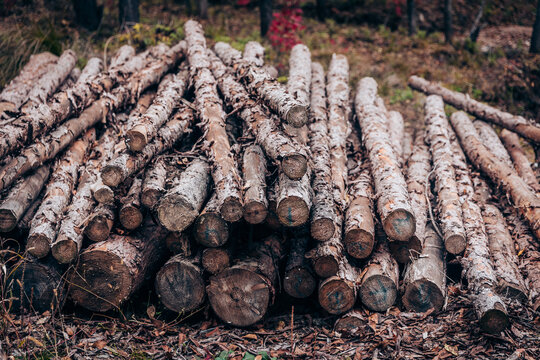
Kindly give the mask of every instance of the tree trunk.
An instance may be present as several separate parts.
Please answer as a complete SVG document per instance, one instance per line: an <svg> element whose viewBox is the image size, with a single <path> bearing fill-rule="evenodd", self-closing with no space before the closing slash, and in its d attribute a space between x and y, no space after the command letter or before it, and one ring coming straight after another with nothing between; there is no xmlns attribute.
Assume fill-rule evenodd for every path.
<svg viewBox="0 0 540 360"><path fill-rule="evenodd" d="M218 200L219 211L225 221L236 222L243 216L242 207L241 180L236 162L233 156L225 128L225 120L226 116L221 99L217 91L216 81L210 69L210 62L207 54L206 43L202 27L197 21L188 21L184 26L188 48L188 57L191 75L194 84L195 98L195 104L199 112L199 118L204 130L205 138L208 144L207 155L212 165L212 175Z"/></svg>
<svg viewBox="0 0 540 360"><path fill-rule="evenodd" d="M122 28L123 26L131 27L135 24L139 22L139 0L119 0L119 22Z"/></svg>
<svg viewBox="0 0 540 360"><path fill-rule="evenodd" d="M182 70L177 74L172 74L168 75L161 81L154 101L148 110L137 119L135 118L126 135L126 143L129 149L134 152L140 152L157 134L159 129L167 122L171 115L174 108L178 106L187 87L188 78L188 74L187 70Z"/></svg>
<svg viewBox="0 0 540 360"><path fill-rule="evenodd" d="M50 163L42 166L32 174L23 179L11 189L0 205L0 232L8 232L14 229L23 216L26 211L32 204L39 195L50 174Z"/></svg>
<svg viewBox="0 0 540 360"><path fill-rule="evenodd" d="M78 179L79 172L79 168L87 157L88 151L95 140L96 136L95 130L91 129L84 134L80 139L74 142L59 161L55 164L48 184L45 191L46 192L41 205L33 218L26 245L26 250L32 255L38 258L42 258L49 254L51 244L55 240L57 231L63 215L71 200L72 194Z"/></svg>
<svg viewBox="0 0 540 360"><path fill-rule="evenodd" d="M450 0L444 0L444 27L445 41L448 43L452 43L453 30L452 25L452 1Z"/></svg>
<svg viewBox="0 0 540 360"><path fill-rule="evenodd" d="M287 84L287 92L292 95L294 99L307 106L309 105L310 101L311 73L311 54L309 48L303 44L295 44L291 50L289 60L289 74ZM285 133L298 142L303 145L307 144L308 140L308 133L307 124L300 127L291 126L293 125L284 122L282 125Z"/></svg>
<svg viewBox="0 0 540 360"><path fill-rule="evenodd" d="M416 14L415 1L413 0L407 0L407 16L408 32L409 36L415 35L417 32L417 18Z"/></svg>
<svg viewBox="0 0 540 360"><path fill-rule="evenodd" d="M276 211L281 224L288 227L297 227L306 224L309 218L313 195L310 183L310 177L306 173L301 180L297 181L292 180L282 173L280 173L277 197L277 207Z"/></svg>
<svg viewBox="0 0 540 360"><path fill-rule="evenodd" d="M202 159L194 159L180 177L178 181L160 200L156 208L156 212L160 223L170 231L183 231L194 221L199 214L209 191L209 173L210 171L208 163Z"/></svg>
<svg viewBox="0 0 540 360"><path fill-rule="evenodd" d="M489 151L481 142L475 128L466 114L462 112L457 112L452 115L451 120L453 127L457 134L461 144L468 157L474 165L480 169L491 179L506 192L512 201L514 206L518 209L528 222L533 232L537 238L540 237L540 202L535 193L515 171L505 164L495 159L491 156Z"/></svg>
<svg viewBox="0 0 540 360"><path fill-rule="evenodd" d="M183 314L194 310L203 305L206 296L205 285L201 265L200 254L192 257L187 257L182 254L178 254L168 260L158 272L155 279L155 286L158 296L165 307L172 311Z"/></svg>
<svg viewBox="0 0 540 360"><path fill-rule="evenodd" d="M405 180L400 168L397 158L392 148L390 139L387 130L387 121L375 103L377 95L377 84L373 78L363 78L358 85L356 97L356 111L361 129L364 142L370 161L378 203L378 209L385 232L391 239L399 241L406 241L415 233L415 221L410 204Z"/></svg>
<svg viewBox="0 0 540 360"><path fill-rule="evenodd" d="M467 244L465 234L462 218L462 213L457 189L456 178L453 166L452 150L448 130L448 121L444 109L444 104L441 97L435 95L431 95L427 97L425 104L425 118L427 129L427 134L433 161L433 166L435 178L435 190L437 194L439 219L445 247L448 252L452 254L461 254L465 249Z"/></svg>
<svg viewBox="0 0 540 360"><path fill-rule="evenodd" d="M404 288L404 293L402 301L407 310L417 312L424 313L433 308L437 312L441 310L445 304L446 290L446 269L444 243L430 224L425 228L423 249L419 257L411 262L406 269L403 280Z"/></svg>
<svg viewBox="0 0 540 360"><path fill-rule="evenodd" d="M536 18L533 27L533 31L531 39L530 53L537 54L535 53L540 53L540 0L537 5L536 14Z"/></svg>
<svg viewBox="0 0 540 360"><path fill-rule="evenodd" d="M71 72L69 76L66 79L60 86L58 89L59 92L63 92L68 90L69 89L74 86L81 74L81 70L79 68L75 67L74 67Z"/></svg>
<svg viewBox="0 0 540 360"><path fill-rule="evenodd" d="M201 260L202 265L203 269L212 275L216 275L228 268L229 268L232 262L232 251L230 243L226 246L219 247L213 248L207 248L203 250Z"/></svg>
<svg viewBox="0 0 540 360"><path fill-rule="evenodd" d="M485 4L485 0L482 0L481 2L479 11L474 21L470 31L469 34L471 41L476 42L480 33L482 26L481 20L482 20Z"/></svg>
<svg viewBox="0 0 540 360"><path fill-rule="evenodd" d="M225 64L234 68L239 78L243 79L248 89L266 103L273 111L277 113L282 120L294 127L300 128L307 123L307 118L308 106L297 100L290 94L273 78L263 69L251 66L250 63L242 59L240 52L234 49L228 44L219 41L213 48L217 54Z"/></svg>
<svg viewBox="0 0 540 360"><path fill-rule="evenodd" d="M194 227L194 235L197 242L206 247L218 247L223 245L229 240L229 224L220 216L218 205L217 194L214 192L210 198L204 209L196 219Z"/></svg>
<svg viewBox="0 0 540 360"><path fill-rule="evenodd" d="M327 241L333 236L335 231L336 211L331 183L332 179L331 172L330 154L328 140L328 123L326 101L325 80L325 76L323 68L320 63L313 62L311 68L312 75L311 88L311 98L309 130L309 144L312 154L312 161L313 179L312 186L314 193L310 224L310 228L311 236L318 241Z"/></svg>
<svg viewBox="0 0 540 360"><path fill-rule="evenodd" d="M525 152L520 143L518 135L505 129L503 129L500 134L501 137L509 154L513 161L513 165L518 173L531 188L537 192L540 192L540 186L536 178L536 176L533 170Z"/></svg>
<svg viewBox="0 0 540 360"><path fill-rule="evenodd" d="M273 18L273 1L271 0L259 0L260 8L260 27L261 37L265 37L268 31Z"/></svg>
<svg viewBox="0 0 540 360"><path fill-rule="evenodd" d="M327 9L326 0L317 0L316 2L316 6L317 16L319 21L324 21L326 17Z"/></svg>
<svg viewBox="0 0 540 360"><path fill-rule="evenodd" d="M299 298L301 299L309 297L315 290L316 286L316 280L310 265L305 257L309 241L309 233L306 228L302 228L290 238L291 245L285 270L283 282L283 288L287 294L295 298Z"/></svg>
<svg viewBox="0 0 540 360"><path fill-rule="evenodd" d="M243 59L248 62L253 66L262 67L264 64L264 56L265 50L263 46L259 42L255 41L249 41L244 48L243 55Z"/></svg>
<svg viewBox="0 0 540 360"><path fill-rule="evenodd" d="M157 156L151 164L146 167L146 169L142 185L141 194L141 203L150 210L153 210L161 197L165 192L167 174L166 159L162 156Z"/></svg>
<svg viewBox="0 0 540 360"><path fill-rule="evenodd" d="M69 280L71 284L70 298L77 304L91 311L103 312L113 309L118 309L121 304L132 296L141 286L145 278L152 276L157 267L161 266L165 253L164 239L167 233L163 228L154 225L148 220L144 226L138 233L128 236L113 235L107 241L95 243L82 252L76 269L70 273Z"/></svg>
<svg viewBox="0 0 540 360"><path fill-rule="evenodd" d="M197 0L197 9L199 18L203 19L207 19L208 17L208 0Z"/></svg>
<svg viewBox="0 0 540 360"><path fill-rule="evenodd" d="M540 127L520 116L515 116L474 100L467 95L447 89L436 83L430 82L422 78L412 75L409 79L409 86L424 93L438 95L442 97L446 103L471 114L480 119L500 126L507 129L515 132L534 143L540 143Z"/></svg>
<svg viewBox="0 0 540 360"><path fill-rule="evenodd" d="M95 31L101 23L101 19L103 10L103 6L98 6L96 0L72 0L72 2L75 12L77 24L78 24L90 31Z"/></svg>
<svg viewBox="0 0 540 360"><path fill-rule="evenodd" d="M243 327L253 325L265 316L269 305L273 303L278 280L279 264L284 255L284 250L280 239L274 235L258 243L252 255L241 259L233 266L210 278L210 283L206 288L211 306L217 316L230 325Z"/></svg>
<svg viewBox="0 0 540 360"><path fill-rule="evenodd" d="M300 180L307 170L307 154L304 148L282 132L276 125L277 120L274 116L270 115L259 105L257 101L251 98L243 86L234 79L223 62L219 60L216 56L209 52L212 71L217 80L221 91L226 101L246 124L251 132L255 135L256 141L264 150L267 156L280 165L280 169L291 179Z"/></svg>
<svg viewBox="0 0 540 360"><path fill-rule="evenodd" d="M141 200L140 202L141 195L142 179L138 177L134 179L134 180L128 192L125 197L120 200L121 206L118 213L119 220L121 224L125 229L129 230L133 230L139 227L142 223L143 219L143 215L141 207Z"/></svg>

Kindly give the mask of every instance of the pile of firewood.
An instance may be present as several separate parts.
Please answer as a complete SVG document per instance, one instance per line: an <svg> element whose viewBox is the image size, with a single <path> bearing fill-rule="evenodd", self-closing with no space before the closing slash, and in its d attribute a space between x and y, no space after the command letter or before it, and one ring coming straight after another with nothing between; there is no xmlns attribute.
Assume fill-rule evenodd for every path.
<svg viewBox="0 0 540 360"><path fill-rule="evenodd" d="M117 309L150 278L164 307L181 314L199 309L208 301L215 314L229 325L248 326L262 319L281 291L296 299L317 295L320 306L330 314L345 314L336 325L339 331L353 331L363 318L355 305L382 312L399 303L409 312L441 311L446 305L446 264L460 262L482 330L496 334L508 326L507 303L514 300L540 307L540 257L537 240L540 234L540 185L517 135L539 145L540 128L521 117L505 113L420 78L411 76L410 86L425 93L424 123L412 134L399 112L387 110L373 78L361 78L353 95L349 88L349 67L346 56L334 54L325 75L322 65L311 61L310 50L302 43L292 48L287 86L277 83L275 69L263 64L264 48L256 42L247 43L243 54L224 42L207 48L202 26L193 20L185 24L185 40L172 47L160 44L136 55L130 46L121 47L106 66L99 58L91 58L81 72L75 67L77 56L69 49L59 57L46 53L33 56L23 70L0 94L0 190L0 225L5 265L3 295L13 309L60 310L66 299L97 313ZM474 122L462 111L446 116L444 102L479 118ZM499 134L484 120L504 129Z"/></svg>

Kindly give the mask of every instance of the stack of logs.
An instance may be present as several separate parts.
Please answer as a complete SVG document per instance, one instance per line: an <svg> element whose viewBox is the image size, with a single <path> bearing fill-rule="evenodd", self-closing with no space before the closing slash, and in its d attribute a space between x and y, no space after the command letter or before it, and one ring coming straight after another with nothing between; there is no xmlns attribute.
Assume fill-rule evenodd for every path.
<svg viewBox="0 0 540 360"><path fill-rule="evenodd" d="M250 326L263 318L281 290L295 299L317 296L321 307L330 314L345 314L336 324L338 331L352 331L364 320L362 311L353 310L359 303L370 311L385 311L400 301L408 312L442 311L446 303L446 261L460 262L481 330L495 334L508 327L507 303L517 301L540 307L540 206L537 167L532 169L518 135L535 145L540 143L540 128L521 117L506 113L413 75L409 86L427 94L422 122L412 134L400 113L387 109L373 78L361 78L354 92L349 88L349 66L345 55L333 55L326 75L320 63L312 62L309 49L301 43L292 48L287 86L278 83L275 69L263 63L264 47L250 41L242 53L224 42L208 48L201 25L195 21L185 23L185 40L172 47L161 44L138 54L129 45L119 49L108 65L93 57L81 72L75 67L76 55L68 50L59 57L46 53L33 56L23 70L0 94L0 153L3 158L0 171L0 230L3 234L3 260L8 266L3 297L10 300L11 309L60 310L66 299L97 313L120 308L150 278L164 307L180 314L197 310L209 303L215 314L229 325ZM478 118L473 122L465 112L445 113L445 102ZM490 124L502 129L499 135Z"/></svg>

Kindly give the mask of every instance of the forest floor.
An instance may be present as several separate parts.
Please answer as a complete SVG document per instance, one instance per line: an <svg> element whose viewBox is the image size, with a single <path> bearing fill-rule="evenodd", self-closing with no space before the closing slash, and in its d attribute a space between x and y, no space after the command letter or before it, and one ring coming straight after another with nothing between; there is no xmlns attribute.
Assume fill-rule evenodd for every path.
<svg viewBox="0 0 540 360"><path fill-rule="evenodd" d="M343 337L332 330L336 318L323 313L316 304L317 299L279 301L265 321L248 329L231 328L217 321L207 306L194 313L177 316L164 311L149 287L127 303L121 313L97 314L81 311L68 303L62 314L29 314L22 316L0 312L0 358L35 359L69 358L74 359L100 358L159 359L291 359L295 358L334 359L540 359L540 316L528 307L512 306L509 312L512 325L502 334L495 336L480 333L466 289L457 276L448 288L448 307L439 314L414 314L401 312L398 305L384 314L365 312L365 326L353 337ZM345 53L349 59L352 86L363 76L373 76L380 85L380 91L390 108L402 111L410 127L418 124L422 113L422 96L406 86L407 79L412 73L441 82L453 89L469 93L473 97L507 110L540 121L540 57L527 54L530 28L503 25L485 29L476 45L457 35L453 45L446 44L442 33L421 31L411 38L402 27L392 32L388 27L338 23L332 20L321 22L306 16L299 37L312 51L313 60L320 61L326 68L333 53ZM72 48L80 55L79 65L83 66L90 56L108 56L121 45L129 43L141 49L161 41L173 43L183 38L182 24L188 19L184 8L170 2L148 1L141 5L141 22L128 32L118 33L115 11L105 8L103 24L97 32L90 33L75 27L72 14L66 14L63 4L54 9L17 10L0 22L0 86L12 78L32 53L48 50L59 55L63 49ZM258 9L222 6L210 8L209 20L202 21L209 42L226 41L240 49L250 40L261 41L268 50L266 60L279 68L282 81L286 81L288 55L272 48L269 41L259 37Z"/></svg>

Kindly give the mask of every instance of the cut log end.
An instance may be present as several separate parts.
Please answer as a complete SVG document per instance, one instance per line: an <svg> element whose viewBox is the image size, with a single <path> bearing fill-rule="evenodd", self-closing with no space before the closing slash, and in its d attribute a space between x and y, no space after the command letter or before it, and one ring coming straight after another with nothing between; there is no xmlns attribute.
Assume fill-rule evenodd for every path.
<svg viewBox="0 0 540 360"><path fill-rule="evenodd" d="M511 284L505 284L501 286L498 286L498 293L508 299L515 299L522 303L526 303L528 298L526 292L521 288L515 285Z"/></svg>
<svg viewBox="0 0 540 360"><path fill-rule="evenodd" d="M332 277L322 282L319 288L319 303L326 311L332 314L342 314L352 309L356 300L356 292L354 288L354 284L351 283L338 277Z"/></svg>
<svg viewBox="0 0 540 360"><path fill-rule="evenodd" d="M508 317L505 311L501 309L494 308L487 311L482 315L479 321L480 329L487 333L494 334L498 334L508 327L509 323Z"/></svg>
<svg viewBox="0 0 540 360"><path fill-rule="evenodd" d="M204 269L211 274L215 275L219 273L229 267L231 260L229 252L221 248L207 248L202 252L201 262Z"/></svg>
<svg viewBox="0 0 540 360"><path fill-rule="evenodd" d="M414 259L418 257L422 250L422 243L415 235L406 242L399 241L389 242L389 249L391 253L398 263L402 264L406 264L410 262Z"/></svg>
<svg viewBox="0 0 540 360"><path fill-rule="evenodd" d="M102 181L105 185L109 186L114 187L118 186L124 179L123 178L122 170L114 166L112 166L106 165L102 170L101 175Z"/></svg>
<svg viewBox="0 0 540 360"><path fill-rule="evenodd" d="M368 321L358 316L351 316L345 315L337 320L335 324L334 330L339 333L346 336L354 336L362 334L365 330L368 325Z"/></svg>
<svg viewBox="0 0 540 360"><path fill-rule="evenodd" d="M313 264L313 268L315 272L319 277L324 279L334 275L338 272L339 265L335 258L329 255L327 256L321 256L314 259Z"/></svg>
<svg viewBox="0 0 540 360"><path fill-rule="evenodd" d="M203 213L197 219L195 225L195 236L198 243L207 247L216 247L224 245L227 241L229 236L229 228L227 222L222 219L222 217L214 213Z"/></svg>
<svg viewBox="0 0 540 360"><path fill-rule="evenodd" d="M305 156L298 154L289 155L284 157L281 162L281 168L284 174L288 177L293 180L300 180L304 175L307 171L307 160Z"/></svg>
<svg viewBox="0 0 540 360"><path fill-rule="evenodd" d="M162 195L162 192L158 190L154 189L147 189L141 193L141 203L146 207L149 209L153 209L159 201Z"/></svg>
<svg viewBox="0 0 540 360"><path fill-rule="evenodd" d="M277 213L279 219L282 224L289 227L295 227L300 226L304 224L308 221L309 217L310 210L308 206L305 201L301 198L296 196L290 196L285 199L278 204Z"/></svg>
<svg viewBox="0 0 540 360"><path fill-rule="evenodd" d="M395 303L397 295L397 287L393 280L386 276L380 275L374 275L367 279L364 279L360 290L360 297L363 304L370 310L380 312L385 311Z"/></svg>
<svg viewBox="0 0 540 360"><path fill-rule="evenodd" d="M372 234L362 229L353 229L345 234L344 243L347 253L353 257L359 259L364 259L368 257L372 252L375 244L375 240Z"/></svg>
<svg viewBox="0 0 540 360"><path fill-rule="evenodd" d="M225 323L242 327L249 326L260 320L266 313L269 304L271 292L270 286L265 278L254 272L243 269L235 268L229 268L210 279L210 283L207 288L208 297L212 307L217 316L221 318Z"/></svg>
<svg viewBox="0 0 540 360"><path fill-rule="evenodd" d="M383 222L383 227L385 232L390 239L398 241L407 241L414 235L416 224L413 214L406 210L402 209L398 209L390 213Z"/></svg>
<svg viewBox="0 0 540 360"><path fill-rule="evenodd" d="M205 285L199 269L189 261L171 261L164 265L157 274L155 282L156 290L162 303L170 310L180 313L194 310L203 304L205 297Z"/></svg>
<svg viewBox="0 0 540 360"><path fill-rule="evenodd" d="M295 298L305 298L311 295L315 291L316 285L316 280L310 272L304 267L296 267L286 272L283 282L283 286L286 293Z"/></svg>
<svg viewBox="0 0 540 360"><path fill-rule="evenodd" d="M441 310L444 305L444 295L436 284L426 279L422 279L415 281L407 286L402 299L403 303L407 310L421 313L425 313L430 309L435 309L435 311Z"/></svg>
<svg viewBox="0 0 540 360"><path fill-rule="evenodd" d="M243 209L241 201L238 198L232 197L225 199L221 207L220 211L221 215L225 221L232 222L237 222L242 218L243 214Z"/></svg>
<svg viewBox="0 0 540 360"><path fill-rule="evenodd" d="M29 253L34 256L38 258L43 258L48 255L51 247L49 242L49 238L42 234L36 233L28 237L26 248Z"/></svg>
<svg viewBox="0 0 540 360"><path fill-rule="evenodd" d="M126 137L126 142L127 146L130 150L134 152L138 152L142 151L147 144L147 137L145 131L141 129L137 126L127 132Z"/></svg>
<svg viewBox="0 0 540 360"><path fill-rule="evenodd" d="M65 239L67 240L62 240L55 242L51 249L52 255L59 263L64 264L68 264L72 262L76 259L78 254L78 250L77 243L74 241L69 240Z"/></svg>
<svg viewBox="0 0 540 360"><path fill-rule="evenodd" d="M8 209L0 209L0 232L8 232L12 230L16 227L17 223L17 218L16 214L14 214L12 210Z"/></svg>
<svg viewBox="0 0 540 360"><path fill-rule="evenodd" d="M194 221L198 214L191 204L182 197L175 194L170 194L170 195L163 197L157 206L157 215L161 224L170 231L183 231Z"/></svg>
<svg viewBox="0 0 540 360"><path fill-rule="evenodd" d="M467 243L466 238L461 235L457 234L454 234L445 239L445 247L448 252L455 255L460 254L464 251L467 245Z"/></svg>
<svg viewBox="0 0 540 360"><path fill-rule="evenodd" d="M93 194L95 200L102 204L110 204L114 203L114 192L110 187L106 186L101 186L100 188L95 190Z"/></svg>
<svg viewBox="0 0 540 360"><path fill-rule="evenodd" d="M142 223L143 219L143 215L140 210L136 207L132 206L125 206L120 210L119 215L119 219L123 227L128 230L133 230L139 227Z"/></svg>
<svg viewBox="0 0 540 360"><path fill-rule="evenodd" d="M268 208L262 203L257 201L253 201L244 205L243 216L246 221L251 224L259 224L265 220L268 213Z"/></svg>
<svg viewBox="0 0 540 360"><path fill-rule="evenodd" d="M315 240L320 241L327 241L333 237L335 231L335 227L334 223L332 219L326 218L320 218L322 219L317 219L311 222L310 231L311 235Z"/></svg>
<svg viewBox="0 0 540 360"><path fill-rule="evenodd" d="M85 229L85 236L92 241L97 242L106 240L108 238L113 225L113 221L106 217L101 215L97 215L92 218L87 225Z"/></svg>

